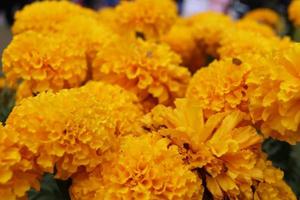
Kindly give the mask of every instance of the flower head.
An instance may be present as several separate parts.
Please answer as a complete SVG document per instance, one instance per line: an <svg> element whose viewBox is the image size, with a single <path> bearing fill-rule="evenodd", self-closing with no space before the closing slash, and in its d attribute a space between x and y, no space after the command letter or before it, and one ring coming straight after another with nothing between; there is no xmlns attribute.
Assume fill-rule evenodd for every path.
<svg viewBox="0 0 300 200"><path fill-rule="evenodd" d="M236 28L239 29L246 30L252 32L254 32L266 37L275 37L276 35L273 29L266 25L252 20L247 19L243 19L236 22Z"/></svg>
<svg viewBox="0 0 300 200"><path fill-rule="evenodd" d="M159 38L162 34L166 33L175 22L177 17L177 12L176 5L173 1L169 0L163 0L165 1L157 0L136 0L132 1L122 1L116 8L116 12L118 17L117 22L125 32L129 31L134 33L138 32L144 34L146 38Z"/></svg>
<svg viewBox="0 0 300 200"><path fill-rule="evenodd" d="M266 163L266 159L261 158L261 147L262 137L258 135L254 127L250 126L245 113L238 111L220 112L205 119L201 106L197 102L186 99L180 99L175 102L177 108L173 109L162 106L158 106L153 109L151 113L147 114L143 120L146 131L154 131L163 137L171 139L171 144L178 146L180 153L184 156L184 160L191 169L197 169L201 176L202 180L206 182L206 186L215 199L223 199L228 196L231 199L252 199L256 192L250 188L255 188L257 184L269 183L271 188L277 190L276 182L267 182L267 171L259 165L262 162ZM295 199L289 188L289 195L286 199ZM282 176L278 176L277 180L282 182Z"/></svg>
<svg viewBox="0 0 300 200"><path fill-rule="evenodd" d="M80 48L80 44L75 40L65 35L60 35L54 34L46 35L35 32L30 31L17 35L5 50L2 57L3 65L3 70L7 78L10 83L15 83L20 79L28 82L31 86L31 90L35 93L41 92L47 90L57 90L65 88L70 88L80 86L85 81L87 72L87 64L84 49Z"/></svg>
<svg viewBox="0 0 300 200"><path fill-rule="evenodd" d="M15 16L15 22L12 29L13 33L16 34L22 33L26 31L31 30L39 32L52 32L56 30L58 25L62 22L71 18L78 15L95 18L98 16L91 10L81 7L77 4L66 1L43 1L41 2L36 2L25 6L22 10L17 12Z"/></svg>
<svg viewBox="0 0 300 200"><path fill-rule="evenodd" d="M19 137L20 141L36 156L37 163L43 171L52 172L55 165L57 172L57 177L62 178L67 178L74 173L82 166L89 171L106 160L105 155L109 153L117 143L117 136L131 133L135 121L142 113L134 95L118 87L98 82L92 82L80 88L76 88L68 90L63 90L57 93L47 92L34 97L30 97L22 100L13 110L6 122L6 126L22 133Z"/></svg>
<svg viewBox="0 0 300 200"><path fill-rule="evenodd" d="M90 200L102 198L109 199L186 199L201 199L202 193L201 181L194 172L190 171L184 164L176 146L170 145L170 141L166 138L160 138L154 135L143 135L138 137L128 136L121 138L120 146L115 158L111 163L106 163L102 168L87 175L81 174L73 178L73 184L71 188L71 192L74 200L79 199L88 199Z"/></svg>
<svg viewBox="0 0 300 200"><path fill-rule="evenodd" d="M175 53L165 44L159 44L149 41L137 40L132 42L128 41L121 41L98 53L93 63L93 78L95 79L117 84L124 88L132 91L137 94L141 102L151 103L152 107L158 103L171 104L174 98L184 96L185 90L189 81L190 75L187 69L178 65L181 61L180 57Z"/></svg>

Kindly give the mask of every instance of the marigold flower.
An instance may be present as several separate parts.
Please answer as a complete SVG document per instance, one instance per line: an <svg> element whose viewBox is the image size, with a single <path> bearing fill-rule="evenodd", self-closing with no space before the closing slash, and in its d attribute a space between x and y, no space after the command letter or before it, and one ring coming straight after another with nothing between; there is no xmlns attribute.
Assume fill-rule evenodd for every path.
<svg viewBox="0 0 300 200"><path fill-rule="evenodd" d="M289 19L293 22L295 26L300 26L300 0L293 0L289 6L288 11Z"/></svg>
<svg viewBox="0 0 300 200"><path fill-rule="evenodd" d="M241 197L248 197L243 199L253 199L254 192L250 187L255 187L259 183L271 183L270 187L277 188L272 185L275 182L267 182L267 172L259 166L261 155L260 149L261 147L262 137L258 135L254 127L248 125L246 114L239 111L221 112L205 118L201 107L196 101L185 99L179 99L175 101L176 107L175 109L170 108L160 105L154 108L151 113L147 114L142 120L144 124L146 132L151 131L156 131L162 136L170 139L174 145L178 146L180 153L184 156L184 160L191 169L197 169L206 183L207 188L212 194L215 199L223 199L228 196L231 199L237 199ZM288 199L294 199L292 193ZM248 196L249 190L252 198ZM282 180L282 176L277 180Z"/></svg>
<svg viewBox="0 0 300 200"><path fill-rule="evenodd" d="M117 143L117 136L130 133L134 127L133 125L136 119L142 115L141 109L136 103L136 97L132 94L119 87L97 82L93 82L82 87L68 90L62 90L58 93L46 92L34 97L24 98L13 110L6 121L6 125L17 131L22 133L19 137L20 141L36 156L36 162L43 171L52 172L55 165L57 172L57 177L63 179L67 178L78 170L79 167L84 167L88 171L92 169L106 160L105 155L109 153Z"/></svg>
<svg viewBox="0 0 300 200"><path fill-rule="evenodd" d="M245 30L247 31L254 32L266 37L275 37L276 35L273 29L268 26L255 21L246 19L241 19L243 20L238 20L236 23L236 28L239 29Z"/></svg>
<svg viewBox="0 0 300 200"><path fill-rule="evenodd" d="M117 22L121 27L124 31L122 32L128 33L128 31L132 31L134 33L138 32L143 34L147 39L158 38L163 34L166 33L175 22L177 18L177 10L176 5L173 1L169 0L163 0L165 1L157 0L137 0L133 1L122 1L116 8Z"/></svg>
<svg viewBox="0 0 300 200"><path fill-rule="evenodd" d="M150 102L151 106L152 107L158 103L167 104L172 104L173 99L177 97L183 97L190 78L190 74L187 69L178 65L181 61L180 57L175 53L165 44L159 44L149 41L138 40L134 41L121 41L111 46L103 51L99 51L93 63L93 73L94 79L116 84L137 94L141 102Z"/></svg>
<svg viewBox="0 0 300 200"><path fill-rule="evenodd" d="M26 197L26 192L32 187L39 189L39 179L42 173L36 170L34 165L32 156L27 149L19 145L19 136L21 135L16 132L1 125L0 128L0 194L2 199L9 200L22 199Z"/></svg>
<svg viewBox="0 0 300 200"><path fill-rule="evenodd" d="M82 7L74 3L67 1L43 1L41 2L37 2L30 4L26 6L21 10L16 12L15 18L15 22L12 28L12 32L15 34L19 34L28 30L31 30L39 32L51 32L56 30L57 25L66 20L78 15L95 18L97 17L97 14L91 10Z"/></svg>
<svg viewBox="0 0 300 200"><path fill-rule="evenodd" d="M247 79L246 83L248 86L248 94L250 103L249 108L251 116L255 122L261 124L261 130L265 135L293 143L300 140L299 129L300 119L298 109L300 101L299 94L300 89L299 78L300 71L298 66L299 66L300 45L294 44L291 48L284 51L279 51L269 59L269 65L259 65L252 70Z"/></svg>
<svg viewBox="0 0 300 200"><path fill-rule="evenodd" d="M32 92L36 93L51 89L56 91L63 88L68 88L80 86L85 81L87 72L87 64L84 49L80 48L80 44L67 36L63 35L44 35L36 32L28 31L28 32L17 35L4 51L2 59L3 65L3 70L7 78L10 83L15 83L20 79L29 82L32 88Z"/></svg>
<svg viewBox="0 0 300 200"><path fill-rule="evenodd" d="M72 199L87 199L91 200L96 199L155 199L202 199L202 194L203 190L201 186L201 181L194 172L191 172L184 164L176 146L170 145L170 141L166 138L160 138L154 135L143 135L138 137L128 136L121 138L120 148L116 153L115 159L111 162L105 163L102 168L87 175L80 174L73 178L73 184L71 188Z"/></svg>
<svg viewBox="0 0 300 200"><path fill-rule="evenodd" d="M217 51L220 57L220 58L231 57L235 57L244 54L261 54L261 55L270 53L281 46L280 42L282 41L279 38L275 37L271 37L267 38L262 34L258 32L249 31L241 29L228 29L225 34L223 32L223 36L219 42L220 43L220 47Z"/></svg>
<svg viewBox="0 0 300 200"><path fill-rule="evenodd" d="M246 13L246 15L242 18L246 19L251 20L261 23L262 23L276 29L279 26L280 22L280 17L278 14L278 13L271 9L265 8L259 8Z"/></svg>
<svg viewBox="0 0 300 200"><path fill-rule="evenodd" d="M202 68L195 73L192 78L189 84L186 95L187 98L197 100L203 109L206 116L210 115L217 112L221 112L231 110L238 108L246 113L248 109L248 99L246 93L247 88L245 82L245 80L252 66L246 65L242 62L245 60L238 58L227 58L222 60L211 63L208 67Z"/></svg>

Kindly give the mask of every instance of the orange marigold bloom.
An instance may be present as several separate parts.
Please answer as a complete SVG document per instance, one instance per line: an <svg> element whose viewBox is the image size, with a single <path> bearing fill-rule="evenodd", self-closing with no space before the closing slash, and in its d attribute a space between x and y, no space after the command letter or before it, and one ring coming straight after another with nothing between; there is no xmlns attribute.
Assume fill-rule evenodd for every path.
<svg viewBox="0 0 300 200"><path fill-rule="evenodd" d="M277 28L279 26L280 22L280 17L278 13L271 9L265 8L261 8L253 10L249 12L242 18L252 20L257 22L265 24L273 28Z"/></svg>
<svg viewBox="0 0 300 200"><path fill-rule="evenodd" d="M179 99L175 101L176 107L175 109L165 107L161 105L154 108L151 113L147 114L142 120L146 131L156 131L162 136L170 139L174 145L178 146L180 153L184 156L184 160L191 169L197 169L201 175L202 179L206 181L206 186L215 199L223 199L228 196L231 199L252 199L255 194L251 188L259 184L267 183L275 190L277 189L274 182L267 180L269 175L259 164L261 157L260 147L261 148L262 137L258 135L254 127L248 125L246 114L239 111L221 112L205 118L201 107L196 101L185 99ZM295 199L291 192L289 199ZM276 179L282 181L282 176Z"/></svg>
<svg viewBox="0 0 300 200"><path fill-rule="evenodd" d="M299 95L300 87L299 80L300 70L299 66L300 44L294 44L291 48L284 51L279 51L269 59L269 65L259 65L253 69L248 78L246 83L248 86L248 93L250 105L249 104L250 113L254 121L261 124L261 131L266 135L293 143L300 140L299 128L300 120L299 109L300 100ZM259 60L255 62L261 62Z"/></svg>
<svg viewBox="0 0 300 200"><path fill-rule="evenodd" d="M74 3L67 1L43 1L41 2L37 2L30 4L26 6L21 10L16 12L15 18L15 22L12 28L12 32L15 34L19 34L28 30L31 30L39 32L51 32L56 30L57 25L66 20L78 15L95 18L97 17L97 14L91 10L82 7Z"/></svg>
<svg viewBox="0 0 300 200"><path fill-rule="evenodd" d="M117 86L96 82L92 82L80 88L76 88L68 90L62 90L58 93L46 92L34 97L24 98L13 110L6 121L6 125L17 131L22 133L19 137L20 141L36 156L36 162L43 171L52 172L55 165L57 172L57 177L63 179L67 178L78 170L79 167L84 167L89 171L106 160L105 155L109 153L117 143L117 135L129 134L134 127L134 123L138 117L142 115L141 109L136 102L136 97L132 94Z"/></svg>
<svg viewBox="0 0 300 200"><path fill-rule="evenodd" d="M240 29L227 29L226 33L223 34L223 36L219 42L220 44L220 48L218 48L217 52L221 58L230 57L235 57L244 54L261 54L261 55L269 53L273 51L281 46L281 41L279 38L275 37L266 37L262 34L260 32L256 32Z"/></svg>
<svg viewBox="0 0 300 200"><path fill-rule="evenodd" d="M20 134L8 128L1 125L0 128L0 194L2 199L9 200L22 199L26 198L26 192L32 187L39 189L39 179L42 173L36 170L33 161L33 157L25 147L21 148L19 140Z"/></svg>
<svg viewBox="0 0 300 200"><path fill-rule="evenodd" d="M149 41L137 40L135 41L121 41L111 46L103 51L99 51L93 63L93 78L95 79L117 84L124 88L133 91L139 97L140 101L152 104L152 106L158 103L167 104L171 104L174 98L184 96L185 91L190 78L190 74L187 69L178 65L181 61L180 57L175 53L165 44L159 44Z"/></svg>
<svg viewBox="0 0 300 200"><path fill-rule="evenodd" d="M143 135L138 137L128 136L121 138L120 146L113 161L109 163L105 163L102 168L94 171L87 175L81 173L73 178L73 184L71 188L72 199L90 200L103 199L143 199L147 200L154 199L202 199L203 188L201 186L201 181L194 172L190 171L187 166L183 163L181 155L179 153L178 148L174 145L170 145L170 141L166 138L161 138L154 135Z"/></svg>
<svg viewBox="0 0 300 200"><path fill-rule="evenodd" d="M256 21L245 19L241 19L243 20L238 20L236 23L236 28L252 32L258 33L263 36L268 37L272 37L276 36L276 34L274 30L270 27L264 24L262 24Z"/></svg>
<svg viewBox="0 0 300 200"><path fill-rule="evenodd" d="M117 22L121 27L126 34L128 31L143 33L147 39L150 38L156 38L167 32L170 28L175 22L177 18L177 10L176 5L173 1L169 0L163 0L165 1L157 0L136 0L132 1L122 1L116 8Z"/></svg>
<svg viewBox="0 0 300 200"><path fill-rule="evenodd" d="M296 26L300 26L300 0L293 0L289 6L288 10L288 14L290 19L294 24Z"/></svg>
<svg viewBox="0 0 300 200"><path fill-rule="evenodd" d="M31 86L32 91L35 93L51 89L56 90L80 86L85 81L87 72L87 66L84 48L80 48L80 44L69 37L65 35L44 35L36 32L28 31L28 32L15 36L11 43L9 45L4 51L2 59L3 65L3 70L7 78L10 83L15 83L20 79L28 82Z"/></svg>
<svg viewBox="0 0 300 200"><path fill-rule="evenodd" d="M208 67L202 68L195 73L192 78L188 87L186 95L187 98L197 100L203 109L206 116L210 115L213 113L231 110L238 108L243 111L247 112L248 108L248 99L246 93L247 88L245 84L246 77L252 67L242 62L245 60L238 58L227 58L222 60L211 63Z"/></svg>

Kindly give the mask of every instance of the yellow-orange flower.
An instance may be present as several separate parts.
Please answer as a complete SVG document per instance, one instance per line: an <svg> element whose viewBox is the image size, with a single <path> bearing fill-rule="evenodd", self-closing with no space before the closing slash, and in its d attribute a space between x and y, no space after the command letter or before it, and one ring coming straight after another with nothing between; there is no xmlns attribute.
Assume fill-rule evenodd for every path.
<svg viewBox="0 0 300 200"><path fill-rule="evenodd" d="M259 32L255 32L241 29L228 29L225 34L223 32L223 36L219 42L220 43L220 47L217 51L219 55L221 58L230 57L235 57L244 54L261 54L261 55L270 53L271 52L275 50L273 49L279 48L281 44L280 45L281 40L279 38L275 37L270 37L268 38L264 36Z"/></svg>
<svg viewBox="0 0 300 200"><path fill-rule="evenodd" d="M246 112L248 109L248 99L246 95L246 85L245 83L246 77L252 67L243 63L244 60L239 58L227 58L222 60L211 63L208 67L202 68L195 73L192 78L188 87L186 95L187 98L197 100L203 109L206 116L210 115L213 113L231 110L238 108L241 110Z"/></svg>
<svg viewBox="0 0 300 200"><path fill-rule="evenodd" d="M80 15L82 16L96 18L97 14L91 10L81 7L77 4L66 1L44 1L40 2L36 2L28 5L24 7L21 11L17 11L15 18L15 22L13 26L12 31L15 35L26 31L31 30L39 32L51 32L56 30L57 26L62 22L75 16Z"/></svg>
<svg viewBox="0 0 300 200"><path fill-rule="evenodd" d="M273 29L270 27L264 24L262 24L256 21L245 19L241 19L243 20L238 20L236 23L236 28L239 29L245 30L247 31L254 32L266 37L272 37L276 36L276 35Z"/></svg>
<svg viewBox="0 0 300 200"><path fill-rule="evenodd" d="M288 11L289 17L291 21L292 19L292 23L293 22L295 26L300 26L300 0L293 0L289 6Z"/></svg>
<svg viewBox="0 0 300 200"><path fill-rule="evenodd" d="M1 198L6 200L25 199L27 194L25 193L32 187L39 189L39 179L42 173L36 170L33 162L34 160L32 155L26 148L19 145L19 138L20 134L12 130L1 125L0 128L0 192Z"/></svg>
<svg viewBox="0 0 300 200"><path fill-rule="evenodd" d="M123 29L123 33L133 32L134 33L138 32L143 34L147 39L158 38L163 34L166 33L175 22L177 17L177 12L176 5L173 1L169 0L163 0L165 1L157 0L136 0L132 1L122 1L116 8L117 22L121 27Z"/></svg>
<svg viewBox="0 0 300 200"><path fill-rule="evenodd" d="M180 57L175 53L165 44L158 44L154 42L139 40L134 41L121 41L112 45L104 51L99 51L93 63L93 78L95 79L117 84L124 88L133 91L139 97L140 101L152 104L152 106L158 103L167 104L172 104L173 99L177 97L183 97L190 78L190 74L187 69L178 65L181 61Z"/></svg>
<svg viewBox="0 0 300 200"><path fill-rule="evenodd" d="M300 96L299 98L300 84L299 85L300 72L299 65L300 45L295 43L291 48L284 51L279 51L269 59L269 65L257 65L252 71L247 79L246 83L248 86L249 108L252 119L257 123L261 124L261 130L265 135L270 136L293 143L300 140L299 129L300 119L299 110Z"/></svg>
<svg viewBox="0 0 300 200"><path fill-rule="evenodd" d="M271 9L265 8L259 8L254 10L253 10L247 13L246 14L243 18L246 19L253 20L257 22L265 24L271 27L277 29L280 23L280 16L276 12Z"/></svg>
<svg viewBox="0 0 300 200"><path fill-rule="evenodd" d="M155 135L143 135L138 137L128 136L121 138L120 148L116 153L115 159L110 163L105 163L102 168L94 171L88 175L80 174L73 178L73 184L71 188L72 199L74 200L118 199L143 199L147 200L154 199L202 199L202 195L203 189L201 185L201 180L197 177L196 173L192 172L185 166L179 153L178 148L174 145L170 145L170 141L166 138L160 138Z"/></svg>
<svg viewBox="0 0 300 200"><path fill-rule="evenodd" d="M13 110L6 122L7 126L21 133L19 137L21 143L25 145L36 157L36 162L43 171L52 172L55 165L57 172L57 177L64 179L76 172L80 167L84 167L88 171L105 161L107 157L105 157L117 143L117 136L131 133L136 119L142 115L141 109L136 103L137 99L134 95L117 86L106 84L99 82L92 82L80 88L76 88L67 90L62 90L58 93L46 92L34 97L30 97L22 100Z"/></svg>
<svg viewBox="0 0 300 200"><path fill-rule="evenodd" d="M272 184L276 184L273 182L266 182L269 174L259 164L261 157L261 147L262 137L258 135L254 127L248 125L246 114L239 111L221 112L205 118L201 107L196 101L185 99L179 99L175 102L176 108L174 109L165 107L160 105L154 108L151 113L147 114L142 120L144 124L144 128L147 132L152 131L157 131L162 137L169 138L172 142L170 143L178 146L180 153L184 156L184 160L191 169L197 169L202 179L206 181L206 186L215 199L223 199L227 197L231 199L252 199L256 192L250 188L256 187L257 183L271 183L270 187L275 188ZM288 199L295 199L291 192ZM276 179L282 181L282 176ZM261 161L266 162L265 158Z"/></svg>
<svg viewBox="0 0 300 200"><path fill-rule="evenodd" d="M2 59L3 65L3 70L7 78L10 83L15 83L20 79L28 82L31 86L32 91L36 93L47 90L58 90L64 88L70 88L80 86L85 81L87 72L87 66L84 48L80 48L80 44L75 40L65 35L46 35L35 32L29 31L28 32L17 35L4 51Z"/></svg>

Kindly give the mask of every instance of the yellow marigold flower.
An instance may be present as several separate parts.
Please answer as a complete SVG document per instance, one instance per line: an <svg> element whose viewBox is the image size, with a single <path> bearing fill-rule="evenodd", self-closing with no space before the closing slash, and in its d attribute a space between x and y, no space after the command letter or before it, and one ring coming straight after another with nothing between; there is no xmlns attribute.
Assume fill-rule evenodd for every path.
<svg viewBox="0 0 300 200"><path fill-rule="evenodd" d="M129 31L141 33L147 38L156 38L167 32L170 28L175 22L177 17L177 10L176 5L173 1L169 0L163 0L165 1L157 0L135 0L133 1L122 1L116 8L117 22L121 27L126 34Z"/></svg>
<svg viewBox="0 0 300 200"><path fill-rule="evenodd" d="M22 135L16 132L1 125L0 130L0 191L1 199L9 200L22 199L26 198L26 192L32 187L39 188L39 179L42 173L35 170L35 167L33 163L33 159L31 155L26 148L21 148L19 140L19 136Z"/></svg>
<svg viewBox="0 0 300 200"><path fill-rule="evenodd" d="M179 22L178 23L174 25L166 35L163 35L161 41L167 43L171 48L174 51L181 56L183 66L184 66L188 67L191 72L194 72L201 67L205 65L206 59L205 49L200 47L199 46L196 41L195 36L194 37L192 29L193 28Z"/></svg>
<svg viewBox="0 0 300 200"><path fill-rule="evenodd" d="M238 20L236 23L236 28L239 29L240 29L253 32L258 33L263 36L268 37L272 37L276 36L276 35L273 29L268 26L255 21L246 19L241 19L243 20Z"/></svg>
<svg viewBox="0 0 300 200"><path fill-rule="evenodd" d="M154 42L139 40L134 41L121 41L112 45L104 51L99 51L93 63L93 79L100 80L120 85L122 87L132 91L137 94L141 102L151 102L152 106L158 103L167 104L171 104L174 98L184 96L185 91L190 78L190 74L186 68L179 65L181 61L180 57L175 53L165 44L158 44Z"/></svg>
<svg viewBox="0 0 300 200"><path fill-rule="evenodd" d="M229 16L224 15L220 13L212 12L204 12L206 13L201 13L193 16L188 19L186 23L188 25L193 27L193 33L197 42L197 44L203 46L206 52L210 55L217 57L218 55L217 50L220 44L219 42L223 36L223 33L227 31L227 29L233 26L233 22L230 18Z"/></svg>
<svg viewBox="0 0 300 200"><path fill-rule="evenodd" d="M247 113L248 107L248 99L246 93L247 88L245 84L245 79L251 68L250 66L242 63L244 61L237 58L227 58L222 60L211 63L208 67L202 68L195 73L192 78L189 84L186 95L187 98L197 100L203 109L206 116L208 116L214 113L222 111L233 110L237 108Z"/></svg>
<svg viewBox="0 0 300 200"><path fill-rule="evenodd" d="M300 26L300 0L293 0L289 6L288 11L289 19L293 22L295 26Z"/></svg>
<svg viewBox="0 0 300 200"><path fill-rule="evenodd" d="M265 8L258 8L260 9L256 9L249 12L242 18L246 19L253 20L257 22L265 24L271 27L277 29L280 23L280 16L276 12L271 9Z"/></svg>
<svg viewBox="0 0 300 200"><path fill-rule="evenodd" d="M261 155L260 149L261 147L262 137L258 135L254 127L248 125L246 114L239 111L220 112L207 118L204 117L202 109L198 102L186 99L178 99L175 103L177 108L173 109L160 105L156 107L142 119L145 131L156 131L162 136L171 140L174 145L178 146L180 153L184 156L184 160L191 169L197 168L202 178L206 182L206 186L215 199L223 199L227 197L230 199L253 199L254 192L251 188L256 186L259 183L267 183L276 189L274 182L268 180L268 172L260 166ZM275 180L282 180L282 176Z"/></svg>
<svg viewBox="0 0 300 200"><path fill-rule="evenodd" d="M279 38L275 37L270 37L268 38L262 35L261 33L239 29L227 29L226 33L223 33L223 37L222 38L219 42L221 47L217 50L219 55L221 58L228 57L234 57L238 56L242 54L266 54L271 52L279 46L281 41Z"/></svg>
<svg viewBox="0 0 300 200"><path fill-rule="evenodd" d="M128 136L121 138L120 148L116 153L116 157L112 162L104 164L102 168L87 175L81 173L73 178L73 184L71 188L72 199L90 200L103 199L143 199L147 200L154 199L202 199L202 194L203 190L201 186L201 181L194 172L190 171L184 164L176 146L170 145L170 141L166 138L160 138L154 135L143 135L138 137Z"/></svg>
<svg viewBox="0 0 300 200"><path fill-rule="evenodd" d="M68 1L43 1L41 2L37 2L30 4L26 6L22 10L17 12L15 16L15 22L13 26L12 30L14 34L18 34L24 32L28 30L33 30L39 32L51 32L55 30L58 24L62 22L75 16L79 15L96 18L98 15L91 10L79 6L79 5L72 3Z"/></svg>
<svg viewBox="0 0 300 200"><path fill-rule="evenodd" d="M294 44L291 48L284 51L279 51L269 59L269 65L259 65L250 73L246 83L248 86L248 93L250 105L249 104L250 113L254 121L261 124L261 131L266 135L293 143L300 140L299 128L300 120L298 108L300 102L299 93L300 89L299 78L300 71L299 66L300 44Z"/></svg>
<svg viewBox="0 0 300 200"><path fill-rule="evenodd" d="M2 59L3 65L3 70L9 82L14 83L20 79L29 82L32 88L32 91L36 93L50 89L55 90L80 86L86 80L87 66L84 48L80 48L80 44L69 37L64 35L45 35L35 32L28 31L28 32L15 36L13 40L4 51Z"/></svg>
<svg viewBox="0 0 300 200"><path fill-rule="evenodd" d="M97 82L93 82L82 87L68 90L62 90L58 93L46 92L34 97L24 98L13 110L6 121L6 125L17 131L21 132L19 138L36 157L36 162L43 171L52 172L55 165L57 172L57 177L64 179L68 177L77 171L79 167L84 167L89 171L106 160L105 155L109 153L113 147L117 144L117 135L129 134L134 127L133 125L136 119L142 115L141 109L136 103L136 97L132 94L119 87Z"/></svg>
<svg viewBox="0 0 300 200"><path fill-rule="evenodd" d="M234 198L241 194L239 183L244 183L251 188L252 180L260 178L262 174L255 171L255 162L262 138L258 135L253 127L244 124L244 114L238 111L220 113L213 115L207 119L205 119L201 107L197 102L184 99L175 101L176 109L167 108L162 106L157 107L143 120L147 126L147 129L151 128L158 131L161 135L168 138L180 148L180 152L185 156L185 160L191 169L198 168L203 177L206 181L208 189L216 199L221 199L226 195Z"/></svg>

